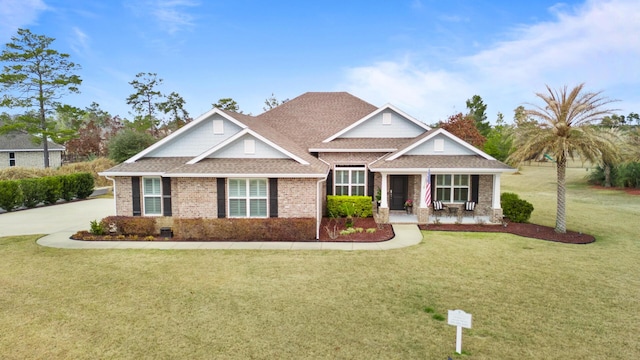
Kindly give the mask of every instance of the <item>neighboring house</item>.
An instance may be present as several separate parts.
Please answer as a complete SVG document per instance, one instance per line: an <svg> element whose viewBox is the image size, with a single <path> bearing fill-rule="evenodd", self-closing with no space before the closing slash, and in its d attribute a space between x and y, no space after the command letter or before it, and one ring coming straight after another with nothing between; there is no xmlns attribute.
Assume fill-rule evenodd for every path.
<svg viewBox="0 0 640 360"><path fill-rule="evenodd" d="M21 167L40 168L44 168L44 153L42 144L35 144L33 140L33 136L23 131L13 131L6 134L0 134L0 169L17 166ZM50 167L58 167L62 165L62 153L65 149L64 146L49 141L48 144Z"/></svg>
<svg viewBox="0 0 640 360"><path fill-rule="evenodd" d="M258 116L250 116L214 108L187 125L121 164L102 173L114 181L117 216L164 216L163 222L170 224L173 218L224 218L245 217L316 218L317 224L316 235L326 204L326 194L374 196L379 189L383 195L378 213L383 222L389 221L389 210L402 210L407 199L413 200L418 223L428 223L430 208L425 202L427 174L431 174L431 199L437 199L446 204L459 206L469 199L477 203L476 214L486 216L494 222L501 221L500 192L500 175L513 169L442 129L433 129L391 105L376 107L346 92L319 93L310 91Z"/></svg>

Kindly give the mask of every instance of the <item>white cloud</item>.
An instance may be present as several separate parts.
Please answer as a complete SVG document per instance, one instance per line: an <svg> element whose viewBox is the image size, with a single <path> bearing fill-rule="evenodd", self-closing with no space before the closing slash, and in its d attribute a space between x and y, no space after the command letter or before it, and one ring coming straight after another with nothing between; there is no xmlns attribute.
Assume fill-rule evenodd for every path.
<svg viewBox="0 0 640 360"><path fill-rule="evenodd" d="M74 51L80 55L86 54L89 50L89 44L90 40L89 36L78 27L73 27L73 31L74 37L71 41L71 47Z"/></svg>
<svg viewBox="0 0 640 360"><path fill-rule="evenodd" d="M168 34L173 34L181 30L194 26L194 16L187 12L185 8L194 7L200 5L197 2L189 0L157 0L149 3L151 13L162 26Z"/></svg>
<svg viewBox="0 0 640 360"><path fill-rule="evenodd" d="M0 6L0 41L4 43L11 40L10 39L16 32L18 28L23 28L34 23L41 12L48 9L43 0L2 0L2 4Z"/></svg>
<svg viewBox="0 0 640 360"><path fill-rule="evenodd" d="M640 104L640 93L630 90L640 88L640 68L637 64L640 57L640 7L638 0L615 0L607 1L589 0L578 7L556 6L548 10L555 16L555 20L520 26L514 30L507 40L494 43L473 55L459 58L452 64L437 64L406 57L399 60L390 60L347 70L344 88L369 101L392 102L418 118L428 123L443 119L456 112L465 110L465 100L476 94L481 95L488 107L489 120L493 120L497 111L502 111L507 119L511 119L513 109L524 102L535 101L534 93L544 91L544 85L548 84L553 88L586 82L588 90L604 90L604 95L622 100L619 107L626 112L639 110L633 106Z"/></svg>

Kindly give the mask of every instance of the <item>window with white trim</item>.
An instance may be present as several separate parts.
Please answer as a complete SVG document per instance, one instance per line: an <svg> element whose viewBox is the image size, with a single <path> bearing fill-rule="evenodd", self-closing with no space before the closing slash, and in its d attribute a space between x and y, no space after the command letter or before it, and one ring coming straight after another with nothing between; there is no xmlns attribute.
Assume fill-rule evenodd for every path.
<svg viewBox="0 0 640 360"><path fill-rule="evenodd" d="M161 179L158 177L144 177L143 180L143 197L144 215L162 215L162 200Z"/></svg>
<svg viewBox="0 0 640 360"><path fill-rule="evenodd" d="M267 179L229 179L229 217L267 217L268 192L267 189Z"/></svg>
<svg viewBox="0 0 640 360"><path fill-rule="evenodd" d="M435 195L436 199L444 202L455 203L465 203L470 197L470 175L450 174L440 174L436 176Z"/></svg>
<svg viewBox="0 0 640 360"><path fill-rule="evenodd" d="M217 120L213 120L213 133L216 134L224 134L224 121L219 119L215 119Z"/></svg>
<svg viewBox="0 0 640 360"><path fill-rule="evenodd" d="M16 163L15 152L10 152L9 155L9 166L12 167L16 166Z"/></svg>
<svg viewBox="0 0 640 360"><path fill-rule="evenodd" d="M362 167L336 167L334 177L334 195L363 196L366 194L366 170Z"/></svg>

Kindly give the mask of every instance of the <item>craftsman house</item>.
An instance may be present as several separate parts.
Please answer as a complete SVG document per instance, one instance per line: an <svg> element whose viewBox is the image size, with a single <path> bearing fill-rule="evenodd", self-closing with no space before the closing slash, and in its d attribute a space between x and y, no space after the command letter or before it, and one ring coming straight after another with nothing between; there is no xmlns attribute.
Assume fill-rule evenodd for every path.
<svg viewBox="0 0 640 360"><path fill-rule="evenodd" d="M467 201L475 203L475 213L497 223L503 218L500 203L500 175L514 170L444 130L431 128L392 105L377 107L345 92L309 92L257 116L250 116L214 108L180 129L121 164L100 174L114 180L117 216L158 216L170 224L173 218L269 218L315 218L317 225L317 234L326 203L326 195L369 195L383 194L377 211L381 221L388 221L390 211L403 209L406 201L411 199L417 222L427 224L434 199L453 208L462 207Z"/></svg>
<svg viewBox="0 0 640 360"><path fill-rule="evenodd" d="M12 167L44 168L44 152L42 144L36 144L33 140L33 136L23 131L16 130L4 134L0 134L0 169ZM62 153L65 149L64 146L48 141L49 160L50 166L54 168L62 165Z"/></svg>

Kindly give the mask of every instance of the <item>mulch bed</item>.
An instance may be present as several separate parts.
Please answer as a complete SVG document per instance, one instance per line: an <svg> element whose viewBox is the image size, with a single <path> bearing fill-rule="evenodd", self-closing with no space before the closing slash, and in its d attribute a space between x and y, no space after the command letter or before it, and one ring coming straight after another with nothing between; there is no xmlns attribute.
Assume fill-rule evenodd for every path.
<svg viewBox="0 0 640 360"><path fill-rule="evenodd" d="M365 230L360 233L355 233L347 235L339 235L334 240L330 237L326 227L333 231L335 225L338 232L345 229L345 218L331 220L327 218L323 218L321 223L320 236L319 241L328 242L378 242L392 239L395 235L392 226L389 224L376 224L374 218L371 217L367 218L356 218L353 226ZM376 229L376 231L372 233L367 233L366 229Z"/></svg>
<svg viewBox="0 0 640 360"><path fill-rule="evenodd" d="M572 244L587 244L595 241L595 237L591 235L568 230L563 234L555 232L555 228L545 226L527 223L508 223L507 227L499 225L465 224L431 224L427 226L421 225L419 229L431 231L453 231L476 232L494 232L509 233L525 237L556 242Z"/></svg>

